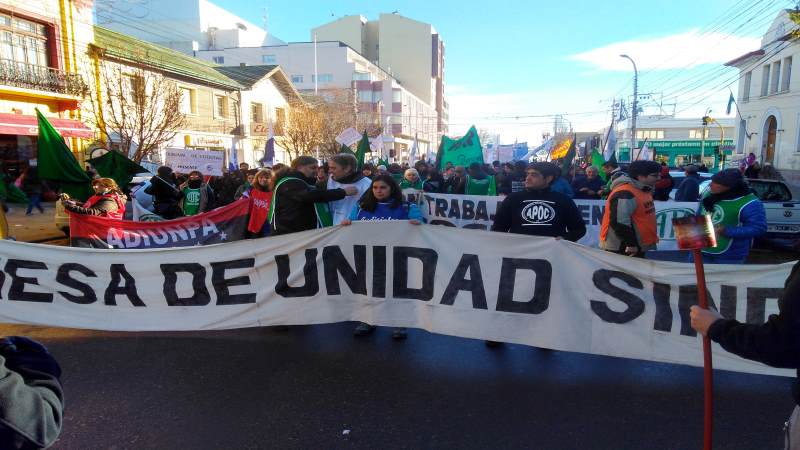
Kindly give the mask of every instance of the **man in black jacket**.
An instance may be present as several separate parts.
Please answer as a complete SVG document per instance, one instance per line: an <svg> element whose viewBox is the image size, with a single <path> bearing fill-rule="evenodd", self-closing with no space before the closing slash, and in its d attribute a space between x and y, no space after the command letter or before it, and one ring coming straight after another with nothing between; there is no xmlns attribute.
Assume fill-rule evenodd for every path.
<svg viewBox="0 0 800 450"><path fill-rule="evenodd" d="M575 242L585 235L586 229L583 219L573 200L562 194L549 190L550 185L559 175L559 169L555 164L547 162L537 162L529 165L526 172L525 187L524 191L512 193L506 197L498 207L491 231L509 232L528 235L561 238Z"/></svg>
<svg viewBox="0 0 800 450"><path fill-rule="evenodd" d="M144 192L153 196L154 212L165 219L173 219L182 215L178 202L183 196L182 192L179 190L175 175L170 167L166 166L162 166L157 169L157 174L151 178L150 185Z"/></svg>
<svg viewBox="0 0 800 450"><path fill-rule="evenodd" d="M322 218L315 204L325 204L329 202L339 200L347 196L358 194L358 190L353 186L347 186L342 189L321 190L315 187L317 160L309 156L301 156L292 161L291 168L284 168L274 174L273 194L272 236L315 229Z"/></svg>
<svg viewBox="0 0 800 450"><path fill-rule="evenodd" d="M701 182L698 173L698 166L690 164L684 167L685 178L680 184L677 189L674 200L680 202L697 202L699 198L699 187Z"/></svg>
<svg viewBox="0 0 800 450"><path fill-rule="evenodd" d="M795 408L785 427L786 450L800 450L800 262L797 262L785 283L784 290L778 302L779 314L770 316L766 323L759 325L741 323L731 318L725 318L716 311L703 309L692 305L690 314L692 327L698 332L721 345L724 349L741 357L761 362L774 367L798 369L793 389Z"/></svg>

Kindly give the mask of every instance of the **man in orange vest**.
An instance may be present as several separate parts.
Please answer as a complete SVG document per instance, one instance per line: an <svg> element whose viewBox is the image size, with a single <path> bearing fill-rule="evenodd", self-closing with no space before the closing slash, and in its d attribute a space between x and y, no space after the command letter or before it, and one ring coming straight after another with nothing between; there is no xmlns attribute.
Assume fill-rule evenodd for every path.
<svg viewBox="0 0 800 450"><path fill-rule="evenodd" d="M641 160L630 163L627 176L623 175L614 180L611 186L611 191L606 202L600 237L600 247L611 252L637 257L644 257L646 251L655 249L659 240L656 225L656 213L653 197L654 186L660 178L661 166L654 161L646 161Z"/></svg>

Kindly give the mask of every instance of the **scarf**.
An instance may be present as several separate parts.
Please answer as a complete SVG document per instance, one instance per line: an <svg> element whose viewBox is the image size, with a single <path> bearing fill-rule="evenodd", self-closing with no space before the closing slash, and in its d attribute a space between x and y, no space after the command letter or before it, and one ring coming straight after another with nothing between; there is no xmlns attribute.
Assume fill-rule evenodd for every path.
<svg viewBox="0 0 800 450"><path fill-rule="evenodd" d="M703 206L706 211L713 211L714 205L720 201L735 199L748 194L752 191L747 184L742 183L724 192L717 194L710 194L703 199L702 202Z"/></svg>

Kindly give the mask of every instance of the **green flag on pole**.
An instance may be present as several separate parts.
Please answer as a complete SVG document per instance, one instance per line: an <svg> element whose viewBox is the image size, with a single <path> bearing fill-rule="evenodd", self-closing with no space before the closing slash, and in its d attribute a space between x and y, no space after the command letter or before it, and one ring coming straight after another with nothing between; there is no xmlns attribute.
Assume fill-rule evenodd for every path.
<svg viewBox="0 0 800 450"><path fill-rule="evenodd" d="M484 164L482 149L476 128L473 125L469 130L466 135L458 139L452 139L443 135L437 155L437 161L439 169L443 170L446 164L450 162L454 165L467 167L474 162Z"/></svg>
<svg viewBox="0 0 800 450"><path fill-rule="evenodd" d="M355 154L350 147L343 144L342 144L340 148L340 153L349 154L351 154L355 156Z"/></svg>
<svg viewBox="0 0 800 450"><path fill-rule="evenodd" d="M99 157L93 158L87 161L97 170L99 176L114 179L121 189L126 187L131 181L135 174L149 172L140 165L129 159L119 152L111 150Z"/></svg>
<svg viewBox="0 0 800 450"><path fill-rule="evenodd" d="M62 137L43 115L36 109L38 120L38 139L37 143L38 151L38 175L41 179L56 181L61 185L62 191L79 200L84 201L94 193L91 187L91 179L81 167Z"/></svg>
<svg viewBox="0 0 800 450"><path fill-rule="evenodd" d="M602 154L597 149L593 149L591 157L591 166L595 167L598 171L599 175L604 182L607 182L607 177L606 173L602 169L602 165L606 162Z"/></svg>
<svg viewBox="0 0 800 450"><path fill-rule="evenodd" d="M362 138L358 143L357 149L355 155L358 162L358 171L362 170L364 165L366 154L367 152L371 152L369 140L369 137L365 129Z"/></svg>

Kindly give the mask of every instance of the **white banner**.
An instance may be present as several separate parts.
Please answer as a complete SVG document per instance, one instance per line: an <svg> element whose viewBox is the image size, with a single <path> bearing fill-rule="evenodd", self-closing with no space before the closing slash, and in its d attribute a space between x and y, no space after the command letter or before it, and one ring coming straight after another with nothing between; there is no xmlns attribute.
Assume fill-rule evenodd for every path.
<svg viewBox="0 0 800 450"><path fill-rule="evenodd" d="M428 224L441 225L462 228L468 228L489 230L492 225L498 204L505 198L501 196L475 196L425 193L420 204L421 211ZM696 214L697 203L668 201L670 202L655 202L657 215L656 217L659 236L658 250L678 250L672 225L672 219ZM587 228L586 235L578 242L584 245L592 247L599 247L599 236L605 205L605 200L574 200L582 215Z"/></svg>
<svg viewBox="0 0 800 450"><path fill-rule="evenodd" d="M351 127L346 129L339 134L335 139L340 145L350 146L357 142L362 138L362 134L357 131L356 129Z"/></svg>
<svg viewBox="0 0 800 450"><path fill-rule="evenodd" d="M556 239L392 222L357 222L353 225L212 246L155 250L94 250L0 241L0 322L105 330L147 331L164 330L209 330L287 324L306 324L359 321L385 326L414 327L448 335L511 342L560 350L702 366L701 339L691 330L688 310L697 301L694 265L651 261L626 257ZM788 265L707 266L706 273L711 301L727 316L759 324L777 310L777 300L792 266ZM792 371L775 369L731 355L714 345L714 367L726 370L792 376Z"/></svg>
<svg viewBox="0 0 800 450"><path fill-rule="evenodd" d="M203 175L216 176L222 176L222 169L224 166L225 155L223 151L201 150L195 150L171 148L165 149L165 164L170 167L176 172L186 174L194 170L200 171Z"/></svg>

